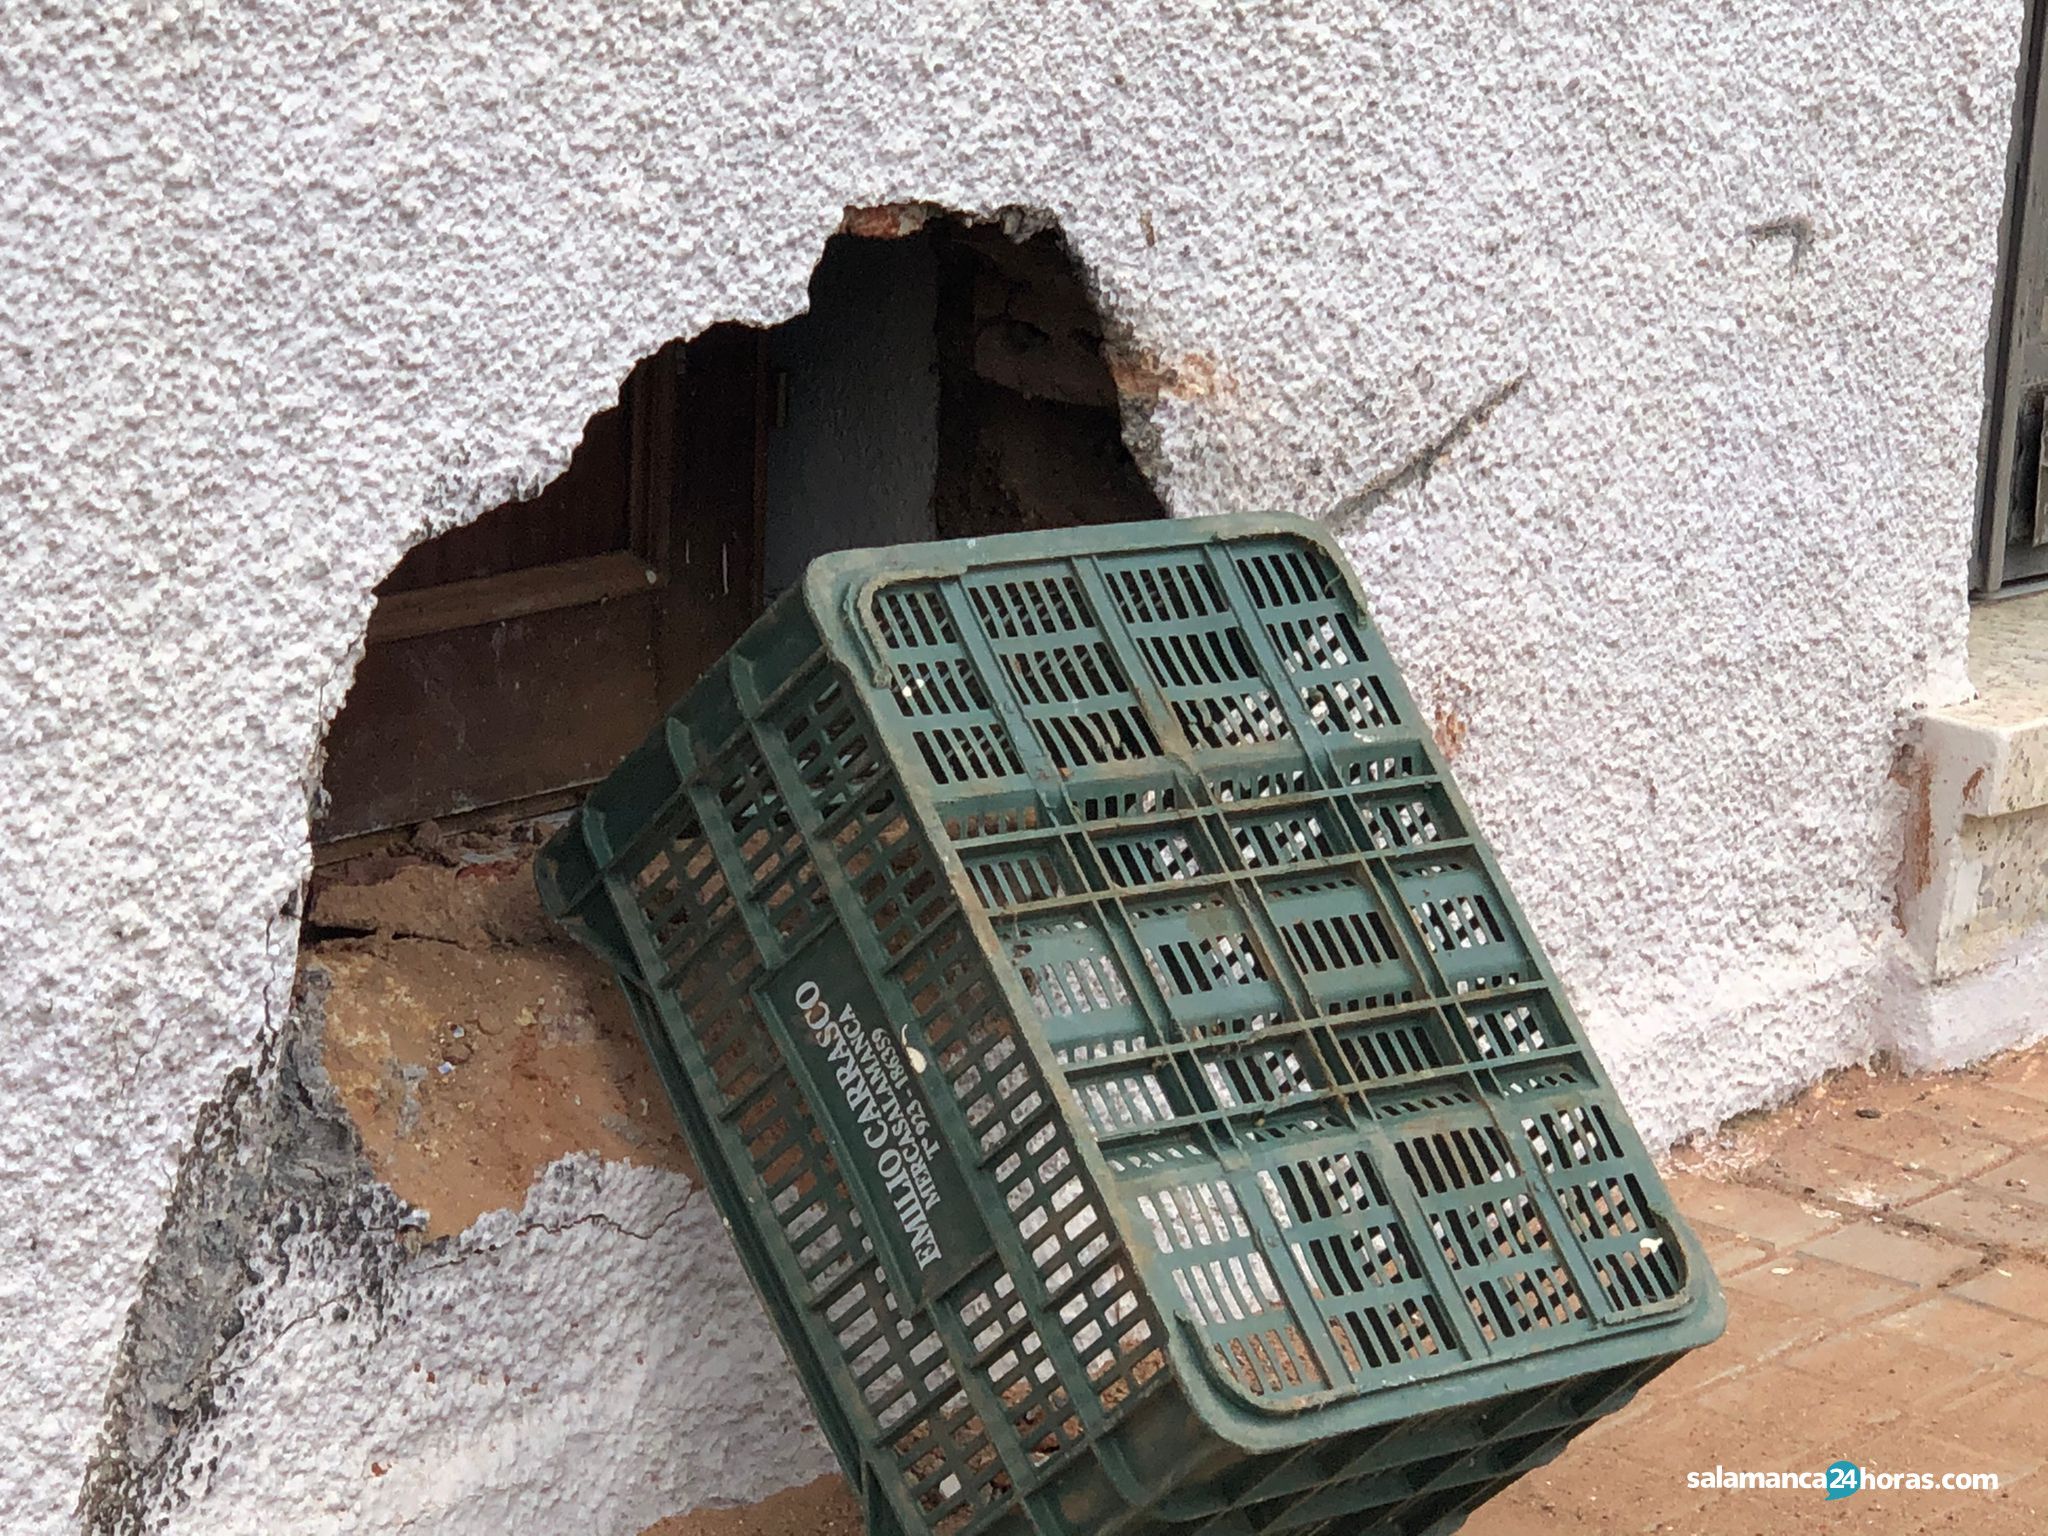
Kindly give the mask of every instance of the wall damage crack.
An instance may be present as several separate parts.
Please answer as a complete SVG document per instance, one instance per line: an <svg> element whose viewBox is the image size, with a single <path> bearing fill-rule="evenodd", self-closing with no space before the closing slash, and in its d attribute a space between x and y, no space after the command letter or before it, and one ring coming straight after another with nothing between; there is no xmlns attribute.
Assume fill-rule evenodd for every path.
<svg viewBox="0 0 2048 1536"><path fill-rule="evenodd" d="M688 1207L691 1198L687 1197L666 1210L651 1228L642 1230L629 1226L603 1212L593 1212L559 1223L535 1221L522 1224L515 1235L520 1238L536 1234L559 1236L574 1228L592 1225L601 1226L622 1236L639 1242L651 1242L658 1238L666 1227Z"/></svg>
<svg viewBox="0 0 2048 1536"><path fill-rule="evenodd" d="M1412 488L1424 487L1438 466L1523 388L1529 377L1527 369L1500 384L1448 426L1445 430L1398 464L1335 504L1326 520L1339 528L1368 516L1386 502Z"/></svg>
<svg viewBox="0 0 2048 1536"><path fill-rule="evenodd" d="M660 1238L665 1229L689 1207L696 1191L694 1184L689 1195L663 1211L650 1227L642 1229L629 1225L602 1211L588 1212L565 1221L553 1222L538 1220L523 1221L500 1242L465 1241L460 1247L450 1247L442 1256L419 1266L421 1274L461 1268L477 1261L495 1257L519 1242L533 1236L560 1236L581 1227L597 1227L636 1242L653 1242Z"/></svg>

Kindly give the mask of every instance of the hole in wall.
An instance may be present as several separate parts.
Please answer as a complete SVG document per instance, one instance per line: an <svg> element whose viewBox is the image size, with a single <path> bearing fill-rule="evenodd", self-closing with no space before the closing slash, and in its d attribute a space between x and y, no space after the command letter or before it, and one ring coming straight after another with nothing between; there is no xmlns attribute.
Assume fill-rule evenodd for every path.
<svg viewBox="0 0 2048 1536"><path fill-rule="evenodd" d="M532 499L509 503L412 549L380 587L365 656L328 738L318 842L571 792L601 777L815 555L846 547L1160 517L1164 509L1125 445L1121 398L1104 350L1104 325L1073 253L1055 228L1015 238L1000 224L919 215L895 238L845 232L830 239L811 280L809 311L772 329L727 324L660 348L627 376L617 404L591 418L565 472ZM871 213L848 223L871 231L881 223Z"/></svg>
<svg viewBox="0 0 2048 1536"><path fill-rule="evenodd" d="M534 1172L569 1151L682 1167L685 1157L622 1000L600 964L550 931L532 891L532 853L586 786L604 775L815 556L840 548L1161 517L1165 511L1126 446L1122 403L1087 280L1058 230L894 208L852 212L813 270L808 311L771 329L728 324L664 346L634 367L613 406L592 416L565 472L543 490L414 547L382 584L354 684L329 733L301 961L326 973L327 1067L381 1177L430 1213L429 1232L458 1231L482 1211L518 1204Z"/></svg>

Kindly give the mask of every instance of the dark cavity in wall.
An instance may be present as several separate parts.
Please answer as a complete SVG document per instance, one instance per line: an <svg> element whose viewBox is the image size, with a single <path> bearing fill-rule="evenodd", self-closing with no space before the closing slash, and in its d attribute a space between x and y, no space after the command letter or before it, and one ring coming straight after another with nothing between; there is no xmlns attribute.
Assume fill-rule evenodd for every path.
<svg viewBox="0 0 2048 1536"><path fill-rule="evenodd" d="M539 492L414 548L381 588L364 661L331 733L315 831L321 842L509 804L543 810L603 775L816 555L839 548L1161 517L1163 508L1125 442L1145 439L1147 394L1120 395L1104 321L1065 237L1045 220L1019 212L980 222L920 206L851 211L812 275L808 312L770 330L728 324L660 348L632 371L615 406L593 417L566 472Z"/></svg>
<svg viewBox="0 0 2048 1536"><path fill-rule="evenodd" d="M530 864L549 821L640 742L674 701L817 556L838 549L1161 516L1161 505L1125 447L1123 404L1146 405L1165 375L1142 367L1120 395L1089 286L1059 232L1021 214L990 225L913 207L852 214L822 252L804 314L766 331L728 324L661 348L630 371L617 405L592 419L566 473L540 492L413 549L383 586L357 682L329 738L320 857L301 932L301 961L329 977L324 1064L375 1173L427 1217L430 1237L461 1232L482 1212L518 1205L535 1171L569 1152L679 1167L680 1147L623 1000L595 960L552 930L538 908Z"/></svg>
<svg viewBox="0 0 2048 1536"><path fill-rule="evenodd" d="M938 265L939 452L932 503L937 536L954 537L1156 518L1165 511L1125 444L1122 403L1105 356L1104 324L1064 237L1050 228L1016 241L998 227L943 225L931 232Z"/></svg>

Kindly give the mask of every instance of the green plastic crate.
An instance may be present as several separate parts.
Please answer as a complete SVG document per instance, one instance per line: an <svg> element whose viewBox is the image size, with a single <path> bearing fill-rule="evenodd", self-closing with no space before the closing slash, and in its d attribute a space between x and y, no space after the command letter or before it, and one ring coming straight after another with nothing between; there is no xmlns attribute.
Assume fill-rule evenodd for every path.
<svg viewBox="0 0 2048 1536"><path fill-rule="evenodd" d="M1236 516L857 551L817 560L546 847L539 876L547 907L616 966L699 1164L876 1533L1441 1532L1723 1326L1720 1294L1574 1019L1331 544L1296 518Z"/></svg>

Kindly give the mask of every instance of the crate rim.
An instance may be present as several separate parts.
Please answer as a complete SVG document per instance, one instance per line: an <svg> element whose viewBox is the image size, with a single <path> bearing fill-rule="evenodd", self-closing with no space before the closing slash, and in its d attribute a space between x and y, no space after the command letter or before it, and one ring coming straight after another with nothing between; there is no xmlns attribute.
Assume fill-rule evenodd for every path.
<svg viewBox="0 0 2048 1536"><path fill-rule="evenodd" d="M1604 1365L1626 1365L1683 1353L1721 1336L1727 1308L1702 1247L1675 1205L1666 1213L1686 1259L1687 1286L1666 1310L1617 1324L1556 1349L1474 1363L1466 1369L1272 1410L1219 1379L1199 1341L1189 1337L1177 1299L1152 1289L1177 1383L1213 1434L1247 1453L1286 1451L1306 1444L1299 1426L1313 1420L1319 1436L1373 1428L1408 1416L1407 1390L1426 1381L1438 1406L1453 1407L1486 1401L1553 1377L1559 1362L1595 1350ZM863 608L885 587L1107 554L1119 556L1185 546L1193 537L1229 542L1291 538L1320 550L1362 614L1372 612L1352 563L1326 525L1286 512L1248 512L1183 517L1061 531L1057 547L1049 550L1038 535L1018 533L828 553L811 562L801 586L820 635L851 642L836 664L850 674L849 656L860 653L874 675L848 678L868 696L891 683ZM904 790L948 876L960 885L967 878L929 788L917 777L905 775ZM1036 1031L1018 1033L1071 1124L1082 1114L1071 1086ZM1086 1137L1075 1148L1128 1236L1132 1228L1102 1150ZM1468 825L1475 821L1430 732L1415 733L1435 777ZM1478 854L1524 930L1528 921L1483 838ZM1545 988L1579 1022L1540 943L1532 955ZM984 944L1001 947L988 913L969 905L962 911ZM1593 1051L1580 1054L1589 1085L1613 1095L1613 1084ZM1007 995L1011 978L998 974Z"/></svg>

